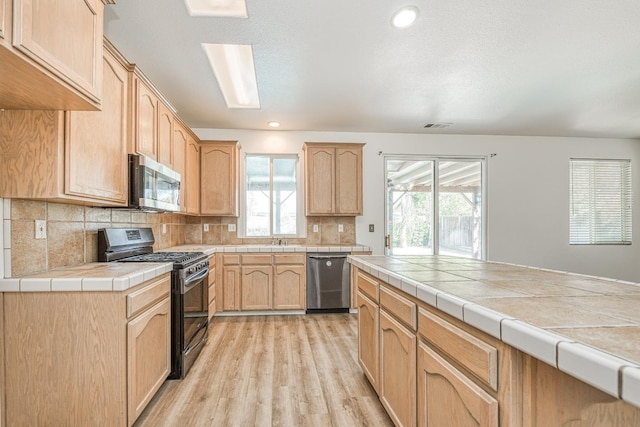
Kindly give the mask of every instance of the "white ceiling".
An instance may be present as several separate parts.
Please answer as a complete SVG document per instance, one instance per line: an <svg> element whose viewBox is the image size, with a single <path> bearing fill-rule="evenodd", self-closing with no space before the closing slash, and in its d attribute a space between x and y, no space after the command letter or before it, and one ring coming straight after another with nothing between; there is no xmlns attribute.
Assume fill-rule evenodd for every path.
<svg viewBox="0 0 640 427"><path fill-rule="evenodd" d="M190 17L182 0L119 0L105 9L105 34L131 62L136 63L178 111L187 124L193 128L268 129L267 121L279 120L283 130L528 135L640 138L640 0L483 0L247 0L248 18ZM228 110L200 43L253 44L261 108L257 110ZM417 23L405 30L391 28L390 17L399 7L412 3L421 10ZM424 130L425 123L453 123L447 128Z"/></svg>

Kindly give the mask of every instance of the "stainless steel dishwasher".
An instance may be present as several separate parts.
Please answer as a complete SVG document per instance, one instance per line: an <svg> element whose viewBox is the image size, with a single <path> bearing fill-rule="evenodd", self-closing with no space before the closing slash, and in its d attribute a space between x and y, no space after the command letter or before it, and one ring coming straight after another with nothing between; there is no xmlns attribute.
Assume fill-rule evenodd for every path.
<svg viewBox="0 0 640 427"><path fill-rule="evenodd" d="M309 253L307 256L307 313L322 312L348 312L350 305L350 267L347 261L348 253Z"/></svg>

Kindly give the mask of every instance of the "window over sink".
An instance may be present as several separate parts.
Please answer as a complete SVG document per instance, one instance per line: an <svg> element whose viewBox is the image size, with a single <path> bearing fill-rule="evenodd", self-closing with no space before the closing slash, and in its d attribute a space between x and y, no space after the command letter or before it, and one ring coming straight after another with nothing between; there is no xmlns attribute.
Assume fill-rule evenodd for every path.
<svg viewBox="0 0 640 427"><path fill-rule="evenodd" d="M299 179L299 160L297 155L280 154L276 155L266 154L246 154L244 165L245 171L241 209L242 233L245 237L300 237L304 228L301 205L302 201Z"/></svg>

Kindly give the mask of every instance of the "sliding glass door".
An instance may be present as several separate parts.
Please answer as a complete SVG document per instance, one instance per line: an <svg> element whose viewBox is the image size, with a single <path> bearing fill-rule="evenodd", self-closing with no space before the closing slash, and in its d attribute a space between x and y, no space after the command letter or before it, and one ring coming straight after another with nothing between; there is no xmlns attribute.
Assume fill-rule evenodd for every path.
<svg viewBox="0 0 640 427"><path fill-rule="evenodd" d="M484 158L406 157L386 157L385 162L386 184L386 253L391 255L406 254L414 255L425 254L446 254L479 259L483 257L484 233Z"/></svg>

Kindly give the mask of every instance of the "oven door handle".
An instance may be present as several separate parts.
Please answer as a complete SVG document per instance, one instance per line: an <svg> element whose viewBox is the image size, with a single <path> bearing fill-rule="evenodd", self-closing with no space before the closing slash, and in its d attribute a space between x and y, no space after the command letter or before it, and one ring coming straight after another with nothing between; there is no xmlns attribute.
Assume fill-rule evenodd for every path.
<svg viewBox="0 0 640 427"><path fill-rule="evenodd" d="M201 272L185 281L183 288L183 293L187 292L192 288L194 283L199 281L205 277L209 274L209 270L210 269L206 268L201 271Z"/></svg>

